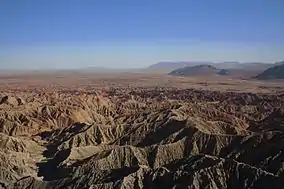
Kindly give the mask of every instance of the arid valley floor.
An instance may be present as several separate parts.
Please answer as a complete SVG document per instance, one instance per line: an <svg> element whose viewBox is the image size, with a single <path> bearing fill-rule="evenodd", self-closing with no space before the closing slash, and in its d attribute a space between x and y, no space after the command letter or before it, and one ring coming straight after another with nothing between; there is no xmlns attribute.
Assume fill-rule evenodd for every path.
<svg viewBox="0 0 284 189"><path fill-rule="evenodd" d="M29 189L122 188L206 188L210 189L227 188L284 188L284 80L264 81L223 77L175 77L160 73L96 73L62 72L50 73L0 73L0 189Z"/></svg>

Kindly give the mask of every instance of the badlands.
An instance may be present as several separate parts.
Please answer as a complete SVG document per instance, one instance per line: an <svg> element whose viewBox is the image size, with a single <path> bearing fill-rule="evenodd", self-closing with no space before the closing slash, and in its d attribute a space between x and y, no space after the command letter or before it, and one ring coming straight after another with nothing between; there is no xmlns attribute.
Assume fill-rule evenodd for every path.
<svg viewBox="0 0 284 189"><path fill-rule="evenodd" d="M84 188L88 189L121 188L189 188L193 189L204 188L212 189L225 188L283 188L284 184L284 90L283 81L264 81L226 78L222 77L191 77L187 78L170 76L165 74L129 73L96 74L75 72L58 72L54 73L34 73L0 74L0 189L66 189Z"/></svg>

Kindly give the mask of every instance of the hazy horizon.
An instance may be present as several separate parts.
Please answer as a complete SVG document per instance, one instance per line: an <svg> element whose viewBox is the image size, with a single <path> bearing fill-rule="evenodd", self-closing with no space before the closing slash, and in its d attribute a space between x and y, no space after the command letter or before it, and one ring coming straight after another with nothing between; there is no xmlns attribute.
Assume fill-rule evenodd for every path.
<svg viewBox="0 0 284 189"><path fill-rule="evenodd" d="M117 2L91 1L87 0L82 2L72 0L63 2L53 0L44 2L34 0L20 1L11 0L0 2L0 54L1 70L10 69L78 69L91 67L118 68L143 68L162 61L196 61L229 62L233 61L244 62L264 62L271 63L284 60L284 14L281 7L284 7L284 2L280 0L227 1L223 0L211 1L193 1L189 0L165 1L160 0L135 2L124 0Z"/></svg>

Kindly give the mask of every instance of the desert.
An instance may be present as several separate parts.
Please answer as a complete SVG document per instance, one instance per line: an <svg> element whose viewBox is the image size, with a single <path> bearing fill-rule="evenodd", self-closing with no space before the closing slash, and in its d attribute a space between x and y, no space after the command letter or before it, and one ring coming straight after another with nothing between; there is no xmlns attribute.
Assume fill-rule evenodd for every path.
<svg viewBox="0 0 284 189"><path fill-rule="evenodd" d="M1 97L0 110L0 150L1 164L0 185L2 189L31 188L35 189L68 188L189 188L280 188L284 185L283 174L283 155L284 88L282 80L270 80L240 79L224 77L177 77L162 73L93 73L48 72L44 73L7 73L1 75L0 84Z"/></svg>
<svg viewBox="0 0 284 189"><path fill-rule="evenodd" d="M0 189L284 189L284 31L283 0L234 0L205 1L187 0L100 1L52 0L44 1L34 0L0 0Z"/></svg>

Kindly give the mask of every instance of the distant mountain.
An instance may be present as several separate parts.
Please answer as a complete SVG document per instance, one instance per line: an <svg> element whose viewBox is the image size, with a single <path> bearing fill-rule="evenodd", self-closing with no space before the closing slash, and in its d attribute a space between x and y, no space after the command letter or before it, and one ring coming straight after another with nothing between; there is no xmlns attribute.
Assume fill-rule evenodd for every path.
<svg viewBox="0 0 284 189"><path fill-rule="evenodd" d="M250 78L256 75L257 75L265 70L263 65L257 66L258 64L253 63L255 64L248 64L247 67L241 67L240 65L240 68L227 65L225 67L230 69L220 69L220 65L219 63L219 68L214 65L202 64L203 65L189 66L185 67L176 69L170 72L169 75L178 76L200 76L202 75L207 76L211 75L220 76L225 76L243 78Z"/></svg>
<svg viewBox="0 0 284 189"><path fill-rule="evenodd" d="M221 69L217 74L221 76L227 76L241 78L250 78L256 75L257 75L263 71L264 70L259 71L261 70L251 70L247 69L249 70L243 69Z"/></svg>
<svg viewBox="0 0 284 189"><path fill-rule="evenodd" d="M284 61L278 61L280 62L275 62L274 65L283 65L284 63Z"/></svg>
<svg viewBox="0 0 284 189"><path fill-rule="evenodd" d="M234 62L236 63L218 63L213 65L220 69L235 69L239 70L254 71L263 71L267 69L272 66L274 65L272 64L256 62L242 63Z"/></svg>
<svg viewBox="0 0 284 189"><path fill-rule="evenodd" d="M159 62L148 67L147 70L152 71L164 71L169 72L176 69L181 68L194 66L204 64L212 64L212 62L206 62L190 61L181 61L179 62Z"/></svg>
<svg viewBox="0 0 284 189"><path fill-rule="evenodd" d="M213 63L214 66L219 69L238 69L241 65L241 63L237 62L224 62L220 63Z"/></svg>
<svg viewBox="0 0 284 189"><path fill-rule="evenodd" d="M279 62L276 66L269 68L260 74L255 77L258 79L263 80L280 79L284 79L284 61L281 65Z"/></svg>
<svg viewBox="0 0 284 189"><path fill-rule="evenodd" d="M152 71L165 71L169 72L179 68L190 67L198 65L212 65L218 69L234 69L241 70L252 71L261 72L267 69L272 66L274 65L272 64L257 62L242 63L238 62L222 62L218 63L208 62L201 62L195 61L197 62L191 61L186 61L184 62L160 62L156 64L154 64L148 67L147 70Z"/></svg>
<svg viewBox="0 0 284 189"><path fill-rule="evenodd" d="M220 70L213 66L212 65L204 64L205 65L200 65L189 67L179 68L169 73L169 75L178 76L192 76L209 75L216 75Z"/></svg>

